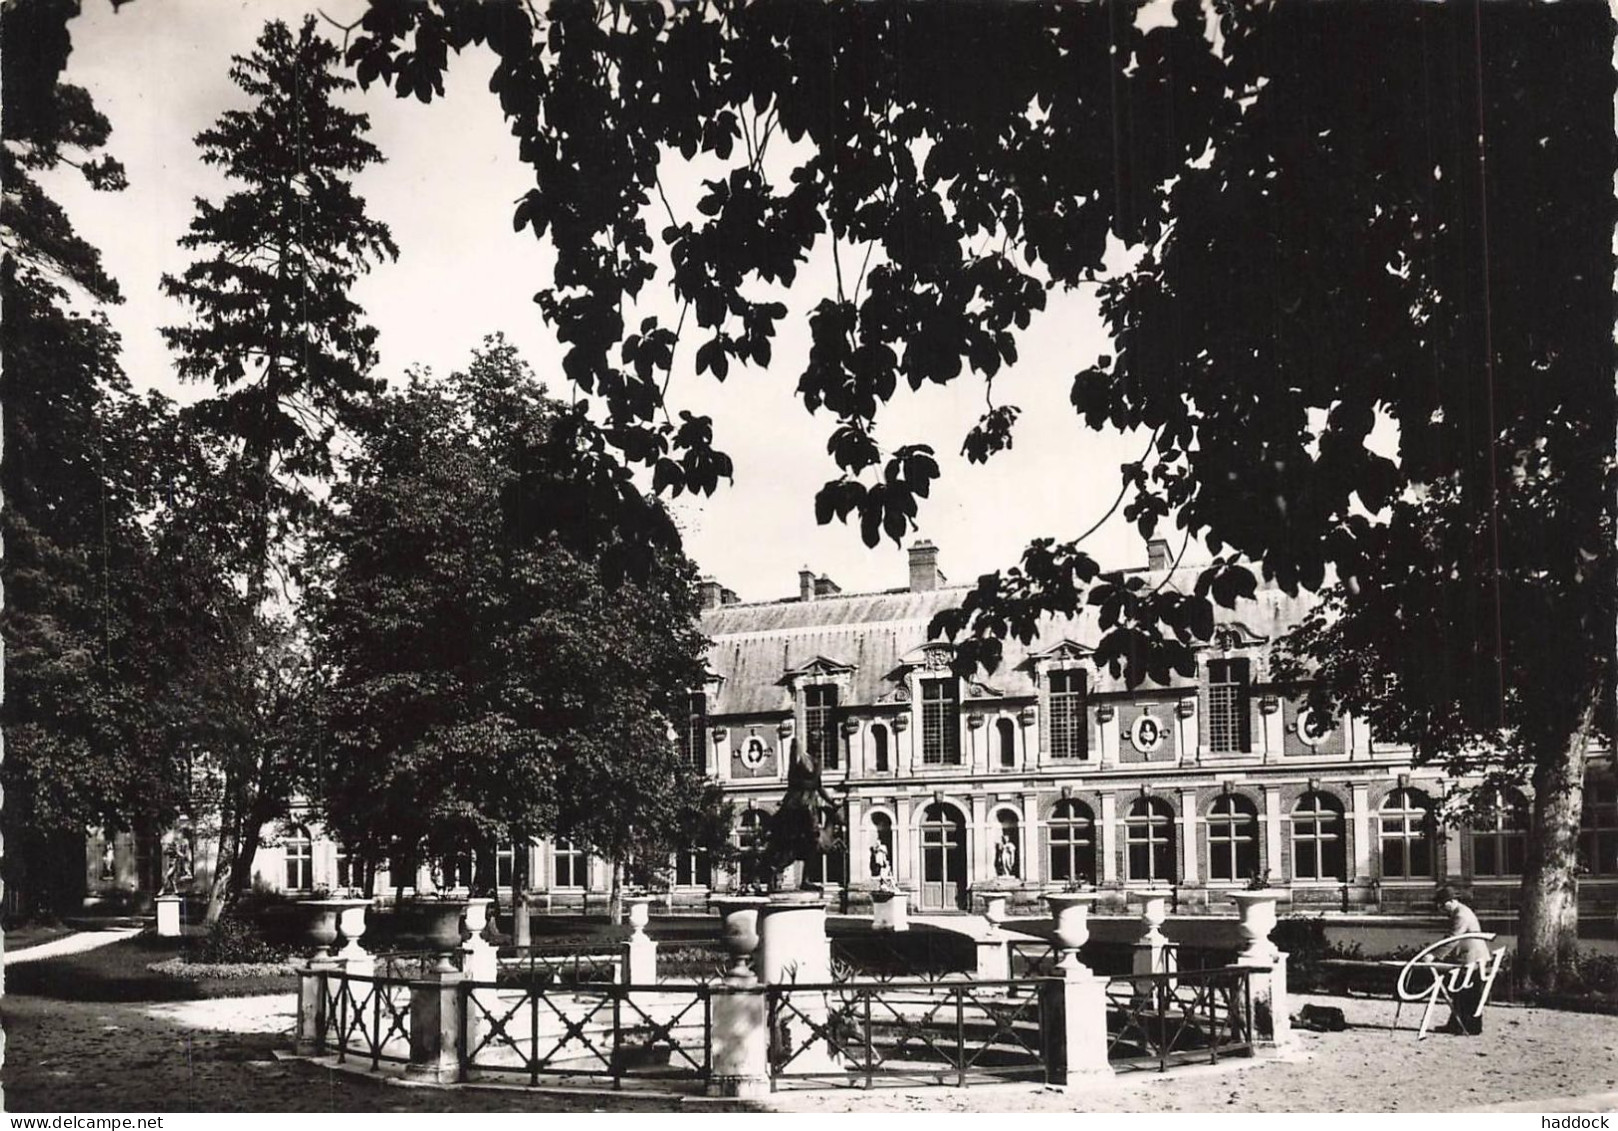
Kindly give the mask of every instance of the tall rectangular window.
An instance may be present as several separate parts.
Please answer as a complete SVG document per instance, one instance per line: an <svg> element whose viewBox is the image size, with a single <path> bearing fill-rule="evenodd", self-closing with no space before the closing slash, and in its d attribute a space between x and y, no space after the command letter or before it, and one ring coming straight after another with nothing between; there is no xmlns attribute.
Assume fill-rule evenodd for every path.
<svg viewBox="0 0 1618 1131"><path fill-rule="evenodd" d="M958 688L955 679L936 679L922 681L922 715L923 763L927 765L959 765L961 761L961 749L958 721Z"/></svg>
<svg viewBox="0 0 1618 1131"><path fill-rule="evenodd" d="M707 734L707 705L705 692L693 692L689 695L687 720L680 732L681 753L687 763L700 772L706 770Z"/></svg>
<svg viewBox="0 0 1618 1131"><path fill-rule="evenodd" d="M676 870L675 885L683 887L710 887L712 882L710 858L708 852L702 849L682 849L676 853Z"/></svg>
<svg viewBox="0 0 1618 1131"><path fill-rule="evenodd" d="M1058 758L1083 759L1088 757L1087 694L1085 673L1081 670L1054 670L1049 673L1048 739L1051 756Z"/></svg>
<svg viewBox="0 0 1618 1131"><path fill-rule="evenodd" d="M838 725L837 715L838 695L836 685L818 684L805 688L805 721L807 750L812 765L825 769L839 768Z"/></svg>
<svg viewBox="0 0 1618 1131"><path fill-rule="evenodd" d="M1208 665L1208 729L1210 750L1216 753L1239 753L1251 750L1250 703L1250 662L1245 659L1211 660Z"/></svg>
<svg viewBox="0 0 1618 1131"><path fill-rule="evenodd" d="M553 886L557 888L584 888L587 883L587 857L583 852L575 848L571 842L566 840L555 841L553 856L554 867L553 876Z"/></svg>

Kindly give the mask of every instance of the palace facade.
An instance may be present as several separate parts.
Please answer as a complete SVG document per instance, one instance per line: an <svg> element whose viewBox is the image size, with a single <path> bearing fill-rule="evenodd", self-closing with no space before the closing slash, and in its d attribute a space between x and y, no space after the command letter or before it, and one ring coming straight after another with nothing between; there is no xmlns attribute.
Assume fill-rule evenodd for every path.
<svg viewBox="0 0 1618 1131"><path fill-rule="evenodd" d="M910 548L908 585L879 593L843 594L831 579L803 570L795 597L745 604L715 582L704 581L703 629L712 641L707 685L694 693L678 740L735 802L740 863L718 871L698 852L672 860L670 903L701 906L709 893L764 880L750 852L784 791L787 765L796 749L820 767L828 806L847 822L847 850L808 865L834 905L866 905L881 870L923 910L969 908L974 887L996 886L1032 901L1048 884L1093 883L1104 892L1156 887L1169 890L1181 910L1205 906L1261 877L1292 890L1294 906L1370 910L1429 909L1439 881L1463 886L1481 908L1509 909L1516 900L1526 845L1527 798L1510 796L1480 828L1448 828L1439 816L1456 785L1436 767L1412 765L1410 750L1381 741L1360 718L1312 716L1298 692L1271 679L1275 642L1308 611L1306 601L1267 585L1232 610L1218 610L1214 640L1198 652L1195 677L1129 688L1091 660L1100 635L1093 613L1047 622L1029 647L1007 640L1002 666L994 674L965 680L952 674L950 646L927 637L933 615L960 602L966 589L947 585L931 542ZM1581 836L1581 904L1608 916L1618 901L1618 784L1609 750L1589 759ZM254 869L257 885L291 893L354 885L342 848L304 825L269 832ZM526 851L536 897L558 908L602 900L611 882L608 867L564 842L541 842L497 855L502 901L509 898L516 851ZM91 891L142 886L154 852L124 838L107 845L92 836L87 857ZM470 862L450 862L438 875L415 878L421 890L470 883ZM1143 575L1151 584L1173 584L1164 543L1153 542Z"/></svg>

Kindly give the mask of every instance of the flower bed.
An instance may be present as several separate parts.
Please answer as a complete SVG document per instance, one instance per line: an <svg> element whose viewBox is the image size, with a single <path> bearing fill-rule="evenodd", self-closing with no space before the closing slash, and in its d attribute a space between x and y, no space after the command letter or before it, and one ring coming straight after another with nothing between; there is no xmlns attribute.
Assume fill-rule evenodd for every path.
<svg viewBox="0 0 1618 1131"><path fill-rule="evenodd" d="M251 963L246 962L228 963L212 963L191 961L181 955L148 964L147 969L167 977L196 981L211 979L231 980L273 977L293 974L296 966L289 961Z"/></svg>

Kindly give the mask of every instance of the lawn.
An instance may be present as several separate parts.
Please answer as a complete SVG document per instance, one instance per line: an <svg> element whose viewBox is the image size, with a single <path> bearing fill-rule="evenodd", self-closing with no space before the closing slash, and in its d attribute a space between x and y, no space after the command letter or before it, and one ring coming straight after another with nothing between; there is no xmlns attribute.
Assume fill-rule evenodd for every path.
<svg viewBox="0 0 1618 1131"><path fill-rule="evenodd" d="M4 946L7 953L19 951L74 933L72 928L59 924L48 925L36 923L28 923L23 925L6 927L4 933Z"/></svg>
<svg viewBox="0 0 1618 1131"><path fill-rule="evenodd" d="M106 1002L179 1001L296 991L296 976L287 974L182 979L151 971L148 965L181 955L181 941L143 933L88 951L13 966L6 971L7 992L14 994L33 995L61 1000Z"/></svg>

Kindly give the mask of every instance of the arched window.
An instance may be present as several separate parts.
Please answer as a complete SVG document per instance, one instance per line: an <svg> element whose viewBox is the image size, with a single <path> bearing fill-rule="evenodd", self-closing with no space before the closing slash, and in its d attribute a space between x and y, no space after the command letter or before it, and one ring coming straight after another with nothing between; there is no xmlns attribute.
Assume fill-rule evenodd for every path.
<svg viewBox="0 0 1618 1131"><path fill-rule="evenodd" d="M1470 831L1473 875L1479 877L1521 876L1524 866L1528 825L1526 801L1518 792L1508 791L1480 798Z"/></svg>
<svg viewBox="0 0 1618 1131"><path fill-rule="evenodd" d="M1055 804L1047 823L1049 851L1049 878L1054 881L1094 883L1096 876L1096 843L1093 813L1083 802L1063 798Z"/></svg>
<svg viewBox="0 0 1618 1131"><path fill-rule="evenodd" d="M294 826L285 842L286 880L287 890L295 892L308 891L313 888L312 863L312 839L306 827Z"/></svg>
<svg viewBox="0 0 1618 1131"><path fill-rule="evenodd" d="M1016 748L1016 729L1012 719L1000 718L996 724L998 739L998 763L1001 768L1015 768L1017 763Z"/></svg>
<svg viewBox="0 0 1618 1131"><path fill-rule="evenodd" d="M559 888L581 889L587 887L587 856L570 841L565 839L558 839L553 845L553 887Z"/></svg>
<svg viewBox="0 0 1618 1131"><path fill-rule="evenodd" d="M1217 797L1210 808L1207 821L1210 879L1230 881L1250 879L1258 875L1259 853L1259 826L1256 808L1251 800L1240 794L1232 793Z"/></svg>
<svg viewBox="0 0 1618 1131"><path fill-rule="evenodd" d="M871 724L870 731L873 749L873 772L884 773L889 772L889 740L887 727L881 724Z"/></svg>
<svg viewBox="0 0 1618 1131"><path fill-rule="evenodd" d="M1579 848L1579 861L1593 876L1618 876L1618 780L1587 778L1584 789Z"/></svg>
<svg viewBox="0 0 1618 1131"><path fill-rule="evenodd" d="M1170 881L1174 879L1174 857L1175 839L1173 814L1167 802L1155 797L1141 797L1134 802L1126 819L1127 878L1136 881Z"/></svg>
<svg viewBox="0 0 1618 1131"><path fill-rule="evenodd" d="M1387 796L1380 810L1381 875L1386 878L1424 878L1433 876L1432 827L1432 805L1426 795L1418 790L1402 788L1393 791Z"/></svg>
<svg viewBox="0 0 1618 1131"><path fill-rule="evenodd" d="M1346 880L1346 863L1343 810L1340 802L1332 795L1312 790L1300 797L1292 812L1292 849L1294 878L1306 880L1335 880L1340 882Z"/></svg>
<svg viewBox="0 0 1618 1131"><path fill-rule="evenodd" d="M1022 873L1022 846L1019 820L1015 811L1005 809L998 811L997 820L1000 832L994 850L994 865L997 876L1020 877Z"/></svg>

